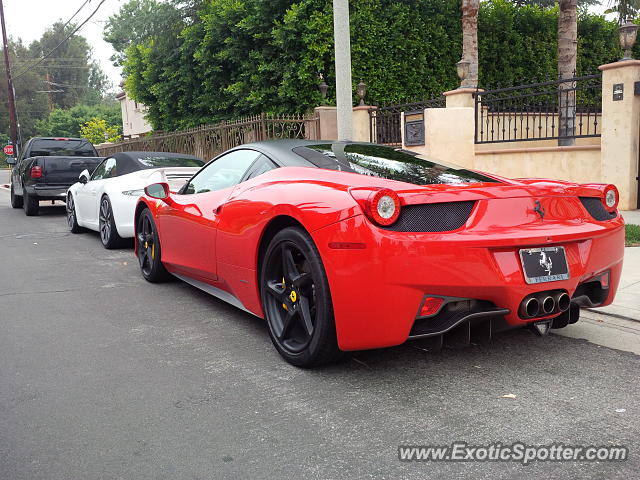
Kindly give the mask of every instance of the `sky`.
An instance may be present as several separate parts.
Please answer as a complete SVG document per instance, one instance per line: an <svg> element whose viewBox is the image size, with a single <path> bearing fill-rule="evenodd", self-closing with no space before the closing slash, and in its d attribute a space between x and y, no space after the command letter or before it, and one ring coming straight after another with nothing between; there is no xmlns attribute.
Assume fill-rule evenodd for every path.
<svg viewBox="0 0 640 480"><path fill-rule="evenodd" d="M20 37L25 45L40 38L46 29L56 21L61 19L65 22L75 13L85 0L3 0L4 6L7 31L8 35L14 38ZM106 21L110 15L117 13L120 7L127 0L106 0L95 15L78 33L86 38L93 51L93 58L96 59L113 84L115 90L121 80L121 69L113 66L109 58L114 52L111 46L102 39L102 32ZM90 0L74 19L80 23L86 19L96 8L101 0Z"/></svg>

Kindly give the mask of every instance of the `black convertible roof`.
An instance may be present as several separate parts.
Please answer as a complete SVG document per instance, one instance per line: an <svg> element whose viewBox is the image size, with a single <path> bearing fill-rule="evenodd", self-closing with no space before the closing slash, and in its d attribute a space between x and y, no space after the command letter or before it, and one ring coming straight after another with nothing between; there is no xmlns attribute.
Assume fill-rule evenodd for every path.
<svg viewBox="0 0 640 480"><path fill-rule="evenodd" d="M234 148L234 150L244 148L255 149L265 154L283 166L299 166L316 167L319 166L305 159L293 151L296 148L311 145L323 145L352 144L375 145L365 142L326 140L281 139L283 140L271 140L258 142L247 144Z"/></svg>
<svg viewBox="0 0 640 480"><path fill-rule="evenodd" d="M117 160L118 170L118 175L122 175L145 169L154 168L160 168L146 165L139 160L141 159L153 157L160 158L183 158L197 160L203 165L205 164L201 159L195 156L186 154L162 152L136 151L130 151L126 152L119 152L109 156L109 158L114 158Z"/></svg>

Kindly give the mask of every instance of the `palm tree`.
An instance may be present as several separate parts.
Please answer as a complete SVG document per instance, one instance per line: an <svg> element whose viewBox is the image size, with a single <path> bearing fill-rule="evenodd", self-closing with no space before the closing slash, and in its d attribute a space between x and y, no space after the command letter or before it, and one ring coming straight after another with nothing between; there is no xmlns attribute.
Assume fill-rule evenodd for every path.
<svg viewBox="0 0 640 480"><path fill-rule="evenodd" d="M640 0L609 0L607 4L609 8L604 13L616 13L618 16L618 21L619 25L624 24L627 19L634 18L636 17L640 8Z"/></svg>
<svg viewBox="0 0 640 480"><path fill-rule="evenodd" d="M567 79L575 77L577 52L577 0L558 0L560 9L558 24L558 74L560 79ZM558 140L558 145L575 145L575 136L576 99L573 81L559 84L559 137L565 137Z"/></svg>
<svg viewBox="0 0 640 480"><path fill-rule="evenodd" d="M477 29L478 22L479 0L461 0L463 41L462 58L469 62L469 72L468 76L464 81L462 86L474 88L478 86L478 52Z"/></svg>

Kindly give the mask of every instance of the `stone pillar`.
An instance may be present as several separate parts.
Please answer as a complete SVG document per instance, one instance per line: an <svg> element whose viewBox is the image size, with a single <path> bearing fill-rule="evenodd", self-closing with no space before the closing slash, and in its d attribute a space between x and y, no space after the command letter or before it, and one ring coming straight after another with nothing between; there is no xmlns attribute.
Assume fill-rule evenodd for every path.
<svg viewBox="0 0 640 480"><path fill-rule="evenodd" d="M425 146L427 155L435 160L455 164L467 168L474 168L475 150L474 135L475 131L474 114L474 109L469 107L449 107L447 108L431 108L425 109Z"/></svg>
<svg viewBox="0 0 640 480"><path fill-rule="evenodd" d="M446 98L446 108L461 107L468 107L475 108L475 101L473 95L476 92L476 88L458 88L458 89L445 92L443 94Z"/></svg>
<svg viewBox="0 0 640 480"><path fill-rule="evenodd" d="M634 95L634 82L640 81L640 60L626 60L604 65L598 67L602 72L602 95L601 170L600 175L604 183L610 183L616 185L620 193L620 200L619 209L624 210L632 210L638 208L638 197L639 153L638 145L640 133L640 96Z"/></svg>
<svg viewBox="0 0 640 480"><path fill-rule="evenodd" d="M374 107L363 105L354 107L352 116L353 124L353 136L352 140L356 141L367 142L371 142L371 132L370 134L371 124L369 114L369 110Z"/></svg>
<svg viewBox="0 0 640 480"><path fill-rule="evenodd" d="M319 119L319 135L318 139L325 140L335 140L337 137L337 111L336 107L330 106L318 106L314 110Z"/></svg>
<svg viewBox="0 0 640 480"><path fill-rule="evenodd" d="M461 88L444 93L446 100L446 108L428 108L424 110L425 134L425 145L416 147L405 147L422 153L435 160L455 164L467 168L474 168L475 150L474 136L475 132L474 111L475 113L473 94L477 89ZM401 118L404 132L404 114Z"/></svg>
<svg viewBox="0 0 640 480"><path fill-rule="evenodd" d="M335 140L338 138L337 123L337 108L333 106L322 106L314 108L314 110L319 119L320 130L319 135L319 139L324 140ZM377 107L365 106L353 106L352 119L353 131L351 140L355 141L370 142L370 129L371 127L369 115L369 110Z"/></svg>

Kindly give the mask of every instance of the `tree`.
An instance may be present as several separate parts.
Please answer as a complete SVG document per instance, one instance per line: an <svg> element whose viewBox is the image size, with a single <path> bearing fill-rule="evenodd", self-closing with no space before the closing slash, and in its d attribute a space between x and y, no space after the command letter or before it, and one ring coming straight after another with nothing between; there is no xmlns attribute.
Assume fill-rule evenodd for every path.
<svg viewBox="0 0 640 480"><path fill-rule="evenodd" d="M13 70L14 84L20 137L27 138L34 134L34 126L36 119L47 115L48 109L46 93L40 93L45 89L44 78L41 71L25 69L25 66L34 63L29 51L20 40L9 40L9 54ZM3 67L0 71L0 82L3 86L0 90L0 133L9 132L7 101L6 80L6 72ZM19 77L15 75L22 73Z"/></svg>
<svg viewBox="0 0 640 480"><path fill-rule="evenodd" d="M537 6L545 8L553 8L556 4L558 0L512 0L515 5L519 7L530 6ZM599 0L578 0L578 7L586 10L586 7L591 6L598 5L602 2Z"/></svg>
<svg viewBox="0 0 640 480"><path fill-rule="evenodd" d="M49 115L36 122L35 127L36 133L41 136L66 137L79 137L81 133L80 127L84 124L92 119L97 118L105 120L107 125L121 125L121 110L118 102L114 101L97 105L78 105L69 109L56 109L49 113Z"/></svg>
<svg viewBox="0 0 640 480"><path fill-rule="evenodd" d="M45 131L57 130L59 136L79 136L79 122L65 128L49 128L48 121L51 110L72 108L78 104L101 105L105 102L105 97L111 85L108 79L97 63L91 59L91 50L86 40L78 35L74 35L43 61L43 56L51 52L75 28L57 21L38 40L25 47L21 40L10 40L9 45L9 53L13 67L14 85L16 92L16 104L21 138L25 139ZM6 91L3 87L0 91L0 133L8 130L8 116L6 112ZM0 72L0 81L6 82L4 68ZM86 122L92 115L83 115L81 121ZM119 118L119 107L111 112L116 112ZM66 116L57 112L54 116Z"/></svg>
<svg viewBox="0 0 640 480"><path fill-rule="evenodd" d="M577 51L577 0L559 0L560 13L558 19L558 75L560 79L566 79L574 77L576 73ZM558 145L575 145L575 115L576 97L573 82L560 83L558 88L559 100L559 137L565 137L558 140Z"/></svg>
<svg viewBox="0 0 640 480"><path fill-rule="evenodd" d="M478 87L478 22L479 0L462 0L461 4L462 16L462 26L463 38L462 47L463 51L462 58L469 62L469 72L468 76L464 81L463 86L468 87Z"/></svg>
<svg viewBox="0 0 640 480"><path fill-rule="evenodd" d="M168 2L163 2L156 0L131 0L123 5L117 14L110 16L106 24L103 37L105 41L111 44L116 52L111 59L117 67L123 65L126 57L126 51L130 46L142 44L152 38L163 35L174 29L170 28L180 16L180 12L175 6ZM172 2L176 4L185 2Z"/></svg>
<svg viewBox="0 0 640 480"><path fill-rule="evenodd" d="M104 119L94 118L80 126L81 137L90 141L91 143L96 144L107 142L115 143L121 140L120 127L116 125L107 125L107 123Z"/></svg>
<svg viewBox="0 0 640 480"><path fill-rule="evenodd" d="M70 108L81 102L88 92L90 71L92 67L90 63L90 48L85 38L79 35L73 35L59 47L55 51L51 57L47 58L36 67L45 74L46 90L51 90L51 100L54 106L60 108ZM62 21L58 21L45 31L40 40L34 41L29 48L33 58L43 57L58 45L76 28L73 24L65 25Z"/></svg>
<svg viewBox="0 0 640 480"><path fill-rule="evenodd" d="M612 13L616 13L618 18L617 19L619 25L624 24L627 19L638 17L637 16L640 9L640 0L609 0L607 4L609 8L604 12L607 14Z"/></svg>
<svg viewBox="0 0 640 480"><path fill-rule="evenodd" d="M331 0L203 0L195 12L176 9L176 20L160 33L150 34L140 41L132 41L125 53L126 90L132 98L148 107L148 118L155 129L170 130L262 113L305 113L321 103L318 74L322 72L329 87L328 104L334 100L333 24ZM367 102L374 105L422 100L436 97L458 85L455 66L462 52L461 0L421 0L415 3L392 0L351 0L351 35L354 82L362 78L368 85ZM535 5L518 7L508 0L481 1L477 17L478 71L480 86L511 86L558 76L558 7L544 8ZM582 12L579 19L580 49L577 65L582 72L593 73L599 65L619 59L614 22Z"/></svg>

